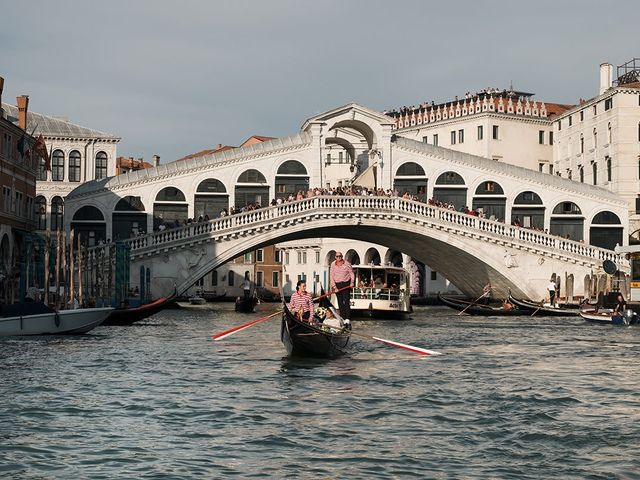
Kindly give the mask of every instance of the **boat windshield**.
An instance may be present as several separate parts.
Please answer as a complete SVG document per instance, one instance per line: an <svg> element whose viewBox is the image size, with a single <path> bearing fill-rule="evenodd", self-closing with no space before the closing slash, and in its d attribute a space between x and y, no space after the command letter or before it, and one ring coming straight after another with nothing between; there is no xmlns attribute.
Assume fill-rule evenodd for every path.
<svg viewBox="0 0 640 480"><path fill-rule="evenodd" d="M387 269L383 267L375 267L363 268L354 267L354 272L356 280L355 288L352 291L352 299L359 299L401 300L405 296L407 276L401 269Z"/></svg>

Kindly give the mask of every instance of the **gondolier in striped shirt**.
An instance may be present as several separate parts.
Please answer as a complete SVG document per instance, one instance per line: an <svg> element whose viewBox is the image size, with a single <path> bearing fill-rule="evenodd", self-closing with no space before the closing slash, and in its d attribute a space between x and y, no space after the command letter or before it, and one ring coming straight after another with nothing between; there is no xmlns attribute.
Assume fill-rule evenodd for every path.
<svg viewBox="0 0 640 480"><path fill-rule="evenodd" d="M330 286L332 290L340 289L346 287L350 287L336 293L339 308L341 317L344 319L345 327L351 328L350 321L351 312L350 305L350 292L354 285L354 273L351 264L344 259L342 252L337 251L335 257L330 267Z"/></svg>
<svg viewBox="0 0 640 480"><path fill-rule="evenodd" d="M314 306L312 297L306 290L306 280L299 280L296 285L296 291L292 295L288 307L289 311L296 315L299 319L309 321L312 317Z"/></svg>

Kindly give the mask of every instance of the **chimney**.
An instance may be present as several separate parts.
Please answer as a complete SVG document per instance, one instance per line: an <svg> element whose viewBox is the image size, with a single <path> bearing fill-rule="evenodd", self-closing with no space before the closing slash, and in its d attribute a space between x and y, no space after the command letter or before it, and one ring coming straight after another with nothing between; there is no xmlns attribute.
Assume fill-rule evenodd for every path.
<svg viewBox="0 0 640 480"><path fill-rule="evenodd" d="M604 63L600 65L600 85L599 94L603 94L606 90L612 87L612 80L613 66L608 63Z"/></svg>
<svg viewBox="0 0 640 480"><path fill-rule="evenodd" d="M19 128L26 131L27 127L27 117L29 98L27 95L22 95L16 98L18 110L18 122Z"/></svg>
<svg viewBox="0 0 640 480"><path fill-rule="evenodd" d="M154 166L159 166L160 162L160 156L156 154L154 154L153 157L154 162Z"/></svg>

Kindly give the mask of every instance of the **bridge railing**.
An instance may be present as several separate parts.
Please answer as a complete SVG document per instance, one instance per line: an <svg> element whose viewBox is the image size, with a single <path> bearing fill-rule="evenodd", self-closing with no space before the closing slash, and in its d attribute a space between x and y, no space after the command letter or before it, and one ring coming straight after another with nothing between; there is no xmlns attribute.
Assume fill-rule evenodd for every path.
<svg viewBox="0 0 640 480"><path fill-rule="evenodd" d="M317 212L337 214L359 214L367 211L373 214L385 213L407 214L415 217L429 218L442 224L456 226L462 229L484 232L493 236L519 241L531 245L589 258L595 261L610 260L620 262L620 257L615 252L553 235L459 212L398 197L336 196L323 195L233 215L205 222L193 223L183 227L170 229L126 240L133 254L139 251L167 247L177 244L186 239L205 238L218 233L233 233L246 227L290 217L295 217L306 212Z"/></svg>

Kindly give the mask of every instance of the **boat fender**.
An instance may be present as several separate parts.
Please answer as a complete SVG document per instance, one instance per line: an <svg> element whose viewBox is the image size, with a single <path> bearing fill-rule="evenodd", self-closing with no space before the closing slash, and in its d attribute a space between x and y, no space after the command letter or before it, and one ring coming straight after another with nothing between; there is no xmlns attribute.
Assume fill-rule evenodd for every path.
<svg viewBox="0 0 640 480"><path fill-rule="evenodd" d="M55 314L55 319L54 317L55 325L56 327L60 327L60 319L58 311L56 311Z"/></svg>

